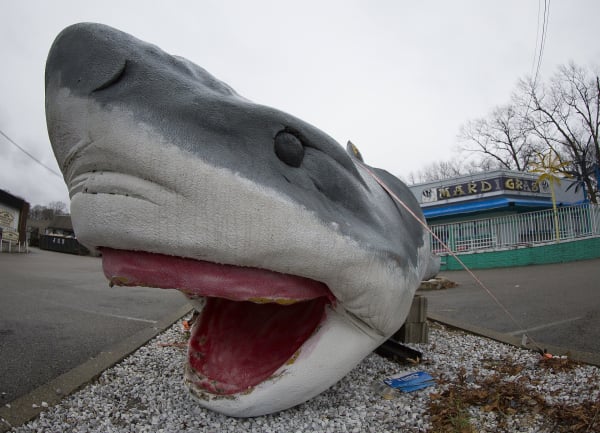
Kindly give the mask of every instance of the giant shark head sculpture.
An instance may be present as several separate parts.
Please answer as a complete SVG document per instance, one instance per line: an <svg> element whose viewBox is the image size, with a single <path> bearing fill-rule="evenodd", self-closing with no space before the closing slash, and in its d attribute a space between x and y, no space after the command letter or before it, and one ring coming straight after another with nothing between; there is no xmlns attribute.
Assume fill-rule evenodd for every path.
<svg viewBox="0 0 600 433"><path fill-rule="evenodd" d="M52 146L70 192L73 226L80 242L102 251L104 272L113 285L173 288L183 292L201 313L192 330L184 379L202 406L233 416L254 416L286 409L309 399L334 384L402 325L430 256L423 227L378 184L371 173L382 179L399 199L422 219L419 207L409 190L397 179L385 171L366 167L357 152L347 152L322 131L288 114L249 101L193 63L168 54L125 33L103 25L86 23L70 26L58 35L48 56L45 81L47 125Z"/></svg>

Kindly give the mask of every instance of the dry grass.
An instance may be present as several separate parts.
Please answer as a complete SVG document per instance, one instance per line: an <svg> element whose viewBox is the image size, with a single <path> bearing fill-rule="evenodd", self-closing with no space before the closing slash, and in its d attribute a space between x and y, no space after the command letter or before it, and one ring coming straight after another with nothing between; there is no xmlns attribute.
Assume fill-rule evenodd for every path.
<svg viewBox="0 0 600 433"><path fill-rule="evenodd" d="M551 403L535 388L536 380L520 374L525 367L509 359L499 361L486 360L483 365L488 371L484 376L475 370L469 374L462 368L456 379L449 382L440 382L440 388L444 390L437 394L430 394L429 410L432 424L430 432L474 433L478 431L471 421L470 409L476 408L485 412L495 412L498 430L508 431L508 416L517 414L525 418L542 414L552 432L600 432L600 401L586 401L582 404L570 405L563 403ZM544 370L551 369L551 373L564 372L571 370L579 365L565 358L542 358L537 367ZM490 375L489 370L494 371Z"/></svg>

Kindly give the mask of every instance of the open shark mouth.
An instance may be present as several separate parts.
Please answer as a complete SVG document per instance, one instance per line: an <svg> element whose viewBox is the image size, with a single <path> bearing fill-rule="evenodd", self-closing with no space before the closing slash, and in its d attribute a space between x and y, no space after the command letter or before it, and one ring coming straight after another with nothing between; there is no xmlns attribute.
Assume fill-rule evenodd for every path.
<svg viewBox="0 0 600 433"><path fill-rule="evenodd" d="M179 290L198 305L203 304L199 318L195 321L188 346L188 362L186 380L198 391L221 395L228 395L246 392L269 378L283 366L294 362L302 346L317 330L326 317L326 307L335 305L335 298L325 284L307 278L260 269L220 264L159 254L102 248L104 274L112 285L156 287Z"/></svg>

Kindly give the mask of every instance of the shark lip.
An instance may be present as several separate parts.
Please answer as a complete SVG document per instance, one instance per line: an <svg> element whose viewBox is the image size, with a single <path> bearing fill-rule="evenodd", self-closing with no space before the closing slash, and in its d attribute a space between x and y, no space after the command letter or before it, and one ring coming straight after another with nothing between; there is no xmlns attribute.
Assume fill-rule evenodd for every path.
<svg viewBox="0 0 600 433"><path fill-rule="evenodd" d="M200 393L227 395L250 392L254 387L268 379L283 366L294 362L302 346L317 330L326 317L326 308L335 304L335 297L325 284L303 277L255 268L221 264L153 253L102 248L104 274L112 285L156 287L179 290L191 299L205 299L201 314L194 325L188 346L188 357L186 380Z"/></svg>

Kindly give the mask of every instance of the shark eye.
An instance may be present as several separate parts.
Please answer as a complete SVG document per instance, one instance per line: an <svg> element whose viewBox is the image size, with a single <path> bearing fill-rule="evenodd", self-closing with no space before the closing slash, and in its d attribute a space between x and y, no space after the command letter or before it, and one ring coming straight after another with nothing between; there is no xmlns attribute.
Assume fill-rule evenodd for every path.
<svg viewBox="0 0 600 433"><path fill-rule="evenodd" d="M298 167L301 165L304 155L304 146L298 137L287 131L281 131L275 136L274 143L274 147L275 153L280 160L291 167Z"/></svg>

